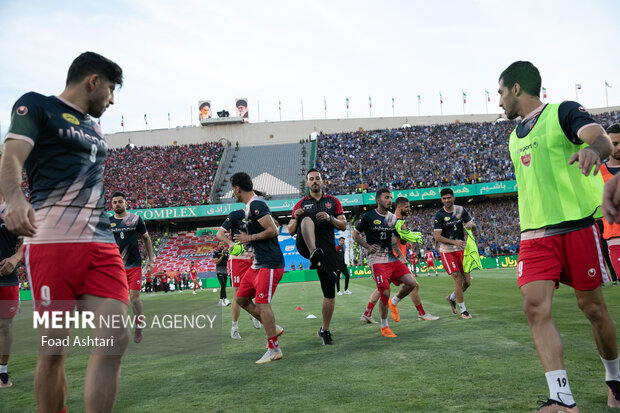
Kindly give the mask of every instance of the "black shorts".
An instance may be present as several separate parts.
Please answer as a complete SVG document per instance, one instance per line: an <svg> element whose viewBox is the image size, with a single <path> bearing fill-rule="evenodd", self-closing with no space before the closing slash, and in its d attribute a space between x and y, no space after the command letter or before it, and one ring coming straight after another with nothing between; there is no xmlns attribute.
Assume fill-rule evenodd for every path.
<svg viewBox="0 0 620 413"><path fill-rule="evenodd" d="M321 261L321 266L316 270L320 281L323 294L325 298L335 298L336 290L336 282L338 278L337 271L338 266L336 249L334 240L329 244L322 243L317 238L317 248L322 248L324 255ZM310 252L300 232L298 232L296 242L297 249L301 256L309 260Z"/></svg>

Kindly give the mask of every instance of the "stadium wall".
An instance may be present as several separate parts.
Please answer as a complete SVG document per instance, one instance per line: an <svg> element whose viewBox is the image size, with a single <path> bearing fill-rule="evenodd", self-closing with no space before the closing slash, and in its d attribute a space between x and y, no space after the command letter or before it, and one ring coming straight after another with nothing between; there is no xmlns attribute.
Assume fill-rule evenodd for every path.
<svg viewBox="0 0 620 413"><path fill-rule="evenodd" d="M398 128L405 124L416 125L425 125L461 122L492 122L504 115L496 114L473 114L461 115L427 116L385 117L370 118L298 120L292 121L218 125L201 127L197 126L178 127L169 129L161 129L142 131L121 132L105 135L110 148L119 148L131 144L138 146L175 145L194 144L217 141L224 138L234 145L238 142L240 146L244 146L295 143L302 139L307 139L312 132L334 133L355 131L360 129L369 130ZM593 114L620 110L620 106L613 107L588 109Z"/></svg>

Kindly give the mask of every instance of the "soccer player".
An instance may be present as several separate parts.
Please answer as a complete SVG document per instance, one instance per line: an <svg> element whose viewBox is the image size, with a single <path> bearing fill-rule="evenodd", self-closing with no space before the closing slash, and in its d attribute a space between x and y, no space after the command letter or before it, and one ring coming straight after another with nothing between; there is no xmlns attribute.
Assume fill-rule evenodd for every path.
<svg viewBox="0 0 620 413"><path fill-rule="evenodd" d="M228 279L227 266L229 258L229 253L225 246L224 242L219 241L218 248L213 253L213 258L216 265L216 273L218 281L221 287L220 290L220 299L218 303L219 306L227 306L232 303L227 299L226 291L226 287Z"/></svg>
<svg viewBox="0 0 620 413"><path fill-rule="evenodd" d="M19 305L19 283L16 268L23 256L23 250L21 246L23 240L7 230L3 217L5 208L4 199L0 192L0 388L7 388L13 386L8 373L7 368L12 340L12 320L18 311Z"/></svg>
<svg viewBox="0 0 620 413"><path fill-rule="evenodd" d="M617 278L613 276L620 273L620 224L612 223L604 219L604 230L602 235L608 246L612 267L609 272L612 273L613 285L617 285ZM611 140L613 147L612 153L607 161L602 164L600 171L605 182L609 180L620 171L620 123L615 123L607 128L606 131Z"/></svg>
<svg viewBox="0 0 620 413"><path fill-rule="evenodd" d="M407 267L409 274L411 274L413 283L413 290L409 285L405 284L400 288L398 293L388 302L392 318L395 322L399 322L400 318L397 304L409 294L418 314L418 319L426 321L434 321L440 318L426 312L423 307L419 293L419 285ZM395 210L394 215L397 220L402 220L410 215L410 205L408 199L404 197L399 197L394 201ZM372 311L375 305L380 298L382 293L381 288L380 287L373 292L366 310L361 318L369 323L375 322L372 318ZM402 256L406 258L407 242L401 239L396 232L395 234L397 249L393 248L393 255L396 260ZM387 294L389 298L389 281L387 284ZM393 282L397 286L401 283L397 280ZM405 231L407 229L403 224Z"/></svg>
<svg viewBox="0 0 620 413"><path fill-rule="evenodd" d="M439 244L440 255L444 267L447 273L452 276L454 283L454 291L446 297L453 313L457 314L456 303L460 309L460 317L467 320L472 318L464 303L464 293L471 284L471 278L469 273L464 272L463 267L464 250L466 245L464 228L475 229L475 223L466 210L461 206L454 204L455 199L453 190L449 188L443 188L440 192L443 207L434 215L434 238Z"/></svg>
<svg viewBox="0 0 620 413"><path fill-rule="evenodd" d="M151 238L147 231L143 218L127 211L127 205L126 196L121 192L116 191L112 195L112 207L114 211L114 216L110 218L110 225L123 260L129 288L129 298L131 302L134 315L136 320L141 319L143 305L140 299L140 293L142 286L142 262L138 242L138 236L140 236L146 248L148 257L146 265L146 270L148 274L152 271L154 262L154 256ZM142 329L136 325L134 331L134 343L140 343L142 339Z"/></svg>
<svg viewBox="0 0 620 413"><path fill-rule="evenodd" d="M284 265L284 258L278 243L278 231L270 211L265 201L254 193L252 180L246 172L237 172L231 178L231 184L235 198L246 205L245 214L247 233L241 232L235 235L233 240L243 244L250 243L254 253L254 262L242 278L235 298L239 305L263 324L267 336L268 348L266 352L256 363L263 364L282 359L282 352L279 346L278 339L283 330L275 324L275 318L270 304L277 286L283 275Z"/></svg>
<svg viewBox="0 0 620 413"><path fill-rule="evenodd" d="M377 286L380 298L381 335L387 337L396 337L388 324L387 315L388 309L396 306L400 300L413 291L418 292L418 284L412 275L406 264L407 262L398 245L396 232L397 216L388 211L392 205L392 194L388 188L383 187L378 189L376 196L377 208L363 215L353 232L353 240L368 251L368 260L371 268L372 276ZM390 300L390 282L397 286L403 284L398 294ZM398 311L392 313L395 321L399 320ZM366 240L361 236L364 232Z"/></svg>
<svg viewBox="0 0 620 413"><path fill-rule="evenodd" d="M233 289L233 298L231 306L231 315L232 323L230 336L234 339L241 339L238 326L238 322L240 314L240 307L235 297L242 278L247 270L251 267L253 256L250 244L245 244L243 253L239 255L230 254L228 262L227 270L231 280L231 285ZM231 250L237 245L231 239L242 231L247 233L245 218L245 214L244 210L237 210L230 213L217 232L216 236L219 240L228 245ZM260 330L260 322L254 317L250 315L255 328ZM226 232L230 232L231 238L226 237Z"/></svg>
<svg viewBox="0 0 620 413"><path fill-rule="evenodd" d="M506 68L499 77L500 106L504 109L508 119L522 118L509 137L509 150L519 188L518 202L521 232L520 252L517 269L518 284L523 297L523 307L548 384L550 396L537 412L578 412L570 387L564 364L562 339L555 325L552 314L552 302L554 291L562 283L573 287L580 308L590 322L598 351L606 371L605 377L610 407L620 408L620 382L616 330L607 310L600 286L607 278L593 217L597 212L601 198L603 181L597 173L603 160L612 152L611 143L603 128L576 102L567 101L560 104L543 104L539 98L541 79L538 69L530 62L518 61Z"/></svg>
<svg viewBox="0 0 620 413"><path fill-rule="evenodd" d="M199 281L198 281L196 268L194 266L194 261L191 261L188 270L189 276L190 276L193 283L193 294L196 294L196 289L198 286L201 291L203 287L199 285Z"/></svg>
<svg viewBox="0 0 620 413"><path fill-rule="evenodd" d="M93 311L96 320L128 317L128 285L123 262L113 236L105 209L102 167L107 154L107 145L103 134L94 118L99 118L114 101L114 88L122 83L122 70L117 64L94 52L85 52L76 58L70 66L64 91L58 96L44 96L30 91L17 100L13 108L11 124L5 140L0 171L0 188L6 199L5 222L9 231L24 236L26 269L31 280L35 311L44 312L53 310L72 311L78 299L78 309ZM127 327L112 326L108 329L98 327L91 332L96 339L104 340L113 336L114 347L94 347L86 371L84 389L85 411L112 412L119 381L121 359L129 340ZM34 383L38 412L58 412L66 410L67 384L64 367L67 348L51 349L40 343ZM54 339L67 337L70 330L47 328L41 324L38 334ZM22 169L25 165L30 188L30 205L21 189Z"/></svg>
<svg viewBox="0 0 620 413"><path fill-rule="evenodd" d="M321 175L317 169L312 168L307 173L307 185L311 194L302 199L294 206L291 219L288 225L289 234L296 235L296 246L301 256L310 260L311 264L310 268L316 268L324 298L322 305L322 325L317 334L323 345L333 345L333 340L329 329L335 306L335 301L338 260L334 243L334 228L341 230L346 230L346 221L340 201L336 198L324 193Z"/></svg>
<svg viewBox="0 0 620 413"><path fill-rule="evenodd" d="M337 266L336 270L338 275L337 282L337 295L349 295L353 293L349 289L349 284L350 276L345 260L345 253L346 249L345 244L345 238L340 236L338 243L336 247L337 259ZM345 278L345 286L344 284L345 291L341 293L340 284L340 275L343 275Z"/></svg>
<svg viewBox="0 0 620 413"><path fill-rule="evenodd" d="M434 271L436 276L438 276L438 273L434 263L434 256L432 250L428 248L425 254L428 276L430 276L430 268L432 267Z"/></svg>

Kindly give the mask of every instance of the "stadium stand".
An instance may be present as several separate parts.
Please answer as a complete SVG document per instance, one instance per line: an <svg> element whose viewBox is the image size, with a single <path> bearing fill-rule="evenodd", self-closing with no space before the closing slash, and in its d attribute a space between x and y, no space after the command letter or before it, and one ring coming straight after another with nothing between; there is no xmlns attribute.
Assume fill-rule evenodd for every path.
<svg viewBox="0 0 620 413"><path fill-rule="evenodd" d="M185 272L188 268L191 261L194 261L198 272L215 272L215 264L212 258L212 253L219 243L213 235L197 236L195 232L184 232L171 233L164 245L159 252L155 265L154 272L166 270L169 271L178 271Z"/></svg>
<svg viewBox="0 0 620 413"><path fill-rule="evenodd" d="M104 173L104 184L109 209L111 209L111 194L116 191L121 191L127 196L130 208L166 207L174 206L197 205L207 203L217 168L224 149L223 144L214 142L194 145L173 146L129 147L109 150Z"/></svg>
<svg viewBox="0 0 620 413"><path fill-rule="evenodd" d="M301 188L305 182L305 175L310 163L312 144L307 142L295 144L284 144L264 146L242 147L238 148L223 167L226 172L222 181L221 187L216 190L222 203L229 203L236 202L233 197L229 179L234 173L242 171L248 173L252 178L255 188L267 193L270 199L286 199L299 197Z"/></svg>

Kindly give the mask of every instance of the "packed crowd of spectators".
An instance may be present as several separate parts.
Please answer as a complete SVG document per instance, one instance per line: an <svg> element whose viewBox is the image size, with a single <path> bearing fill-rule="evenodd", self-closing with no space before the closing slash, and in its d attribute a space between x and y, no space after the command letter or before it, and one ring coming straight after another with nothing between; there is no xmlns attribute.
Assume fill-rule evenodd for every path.
<svg viewBox="0 0 620 413"><path fill-rule="evenodd" d="M317 151L317 168L322 171L330 194L352 194L364 187L373 192L380 186L386 186L394 190L430 187L448 186L516 179L508 151L508 137L515 125L514 121L477 123L455 123L442 125L416 126L394 129L350 132L319 136ZM604 127L620 120L620 112L612 112L594 116Z"/></svg>
<svg viewBox="0 0 620 413"><path fill-rule="evenodd" d="M104 185L106 192L107 208L111 210L111 194L119 190L127 195L130 208L170 207L207 204L214 178L224 149L223 144L214 142L192 145L139 147L128 146L124 148L109 150L104 172Z"/></svg>

